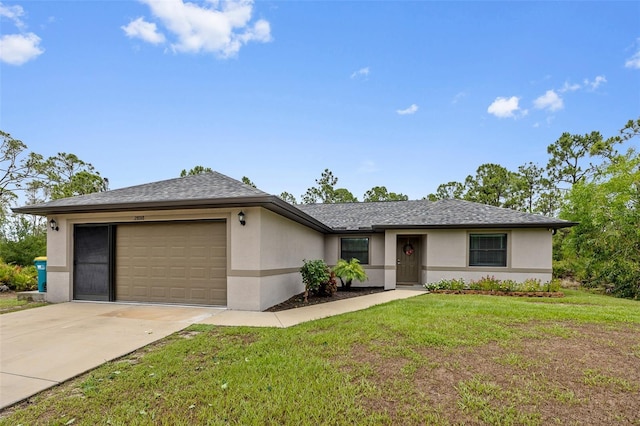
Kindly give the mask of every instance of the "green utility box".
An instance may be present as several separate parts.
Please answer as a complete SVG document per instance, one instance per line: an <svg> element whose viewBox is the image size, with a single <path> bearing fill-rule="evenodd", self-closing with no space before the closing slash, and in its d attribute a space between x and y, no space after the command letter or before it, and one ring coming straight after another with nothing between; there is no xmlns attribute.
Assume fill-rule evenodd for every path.
<svg viewBox="0 0 640 426"><path fill-rule="evenodd" d="M38 292L46 292L47 276L46 272L47 262L47 257L44 256L33 259L38 273Z"/></svg>

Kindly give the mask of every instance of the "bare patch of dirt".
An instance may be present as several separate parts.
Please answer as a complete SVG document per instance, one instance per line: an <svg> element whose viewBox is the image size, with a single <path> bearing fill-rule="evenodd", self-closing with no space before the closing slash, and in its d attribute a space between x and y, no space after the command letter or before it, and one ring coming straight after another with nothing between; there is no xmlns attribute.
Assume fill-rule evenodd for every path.
<svg viewBox="0 0 640 426"><path fill-rule="evenodd" d="M309 294L307 303L304 302L304 293L300 293L281 303L268 308L265 312L275 312L307 306L325 303L372 294L385 291L383 287L352 287L348 290L342 288L338 288L338 291L331 296L327 296L315 294Z"/></svg>
<svg viewBox="0 0 640 426"><path fill-rule="evenodd" d="M15 298L17 297L15 292L13 291L9 291L5 292L0 292L0 299L8 299Z"/></svg>
<svg viewBox="0 0 640 426"><path fill-rule="evenodd" d="M561 324L568 331L562 335L540 332L544 325L529 325L530 331L540 335L515 340L513 345L505 346L494 342L476 347L448 348L426 347L411 348L420 355L418 360L382 356L382 348L354 347L354 358L369 365L371 373L365 378L379 389L378 395L361 400L364 407L371 412L386 413L394 424L413 423L412 419L437 417L444 420L444 424L493 424L495 419L516 424L563 424L590 425L619 424L640 425L640 412L637 405L640 400L640 326L636 325L616 329L595 325ZM413 409L412 418L406 414ZM415 414L416 406L422 411Z"/></svg>
<svg viewBox="0 0 640 426"><path fill-rule="evenodd" d="M177 335L185 339L191 339L200 334L202 332L198 331L188 330L184 330L179 332L178 331Z"/></svg>

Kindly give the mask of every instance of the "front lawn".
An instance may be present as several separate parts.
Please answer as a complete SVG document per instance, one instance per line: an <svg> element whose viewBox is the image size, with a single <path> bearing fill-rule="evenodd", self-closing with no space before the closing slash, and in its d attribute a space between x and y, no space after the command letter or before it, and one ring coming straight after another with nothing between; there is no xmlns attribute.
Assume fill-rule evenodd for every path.
<svg viewBox="0 0 640 426"><path fill-rule="evenodd" d="M50 390L0 413L0 424L75 424L145 425L238 424L246 425L389 424L538 424L640 424L640 302L565 290L565 298L524 299L473 295L427 294L285 329L205 326L199 324Z"/></svg>
<svg viewBox="0 0 640 426"><path fill-rule="evenodd" d="M16 294L13 292L9 292L7 293L0 293L0 314L4 314L21 310L38 307L46 305L46 302L36 302L25 300L18 300Z"/></svg>

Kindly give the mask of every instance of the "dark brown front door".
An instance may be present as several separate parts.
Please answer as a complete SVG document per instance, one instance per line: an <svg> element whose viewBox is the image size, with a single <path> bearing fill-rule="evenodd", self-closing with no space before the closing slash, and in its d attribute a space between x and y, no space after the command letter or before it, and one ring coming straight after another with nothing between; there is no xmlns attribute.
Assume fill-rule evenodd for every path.
<svg viewBox="0 0 640 426"><path fill-rule="evenodd" d="M412 285L420 283L421 254L420 237L412 236L397 236L397 276L396 278L397 284L408 284Z"/></svg>

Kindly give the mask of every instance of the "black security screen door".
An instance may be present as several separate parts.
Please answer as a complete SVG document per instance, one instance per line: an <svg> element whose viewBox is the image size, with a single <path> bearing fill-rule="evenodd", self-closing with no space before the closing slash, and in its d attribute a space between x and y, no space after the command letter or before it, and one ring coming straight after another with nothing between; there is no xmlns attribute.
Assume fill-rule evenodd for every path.
<svg viewBox="0 0 640 426"><path fill-rule="evenodd" d="M112 262L113 256L111 256L113 236L112 226L107 225L75 225L74 230L74 300L110 301L114 299L111 283L112 271Z"/></svg>

